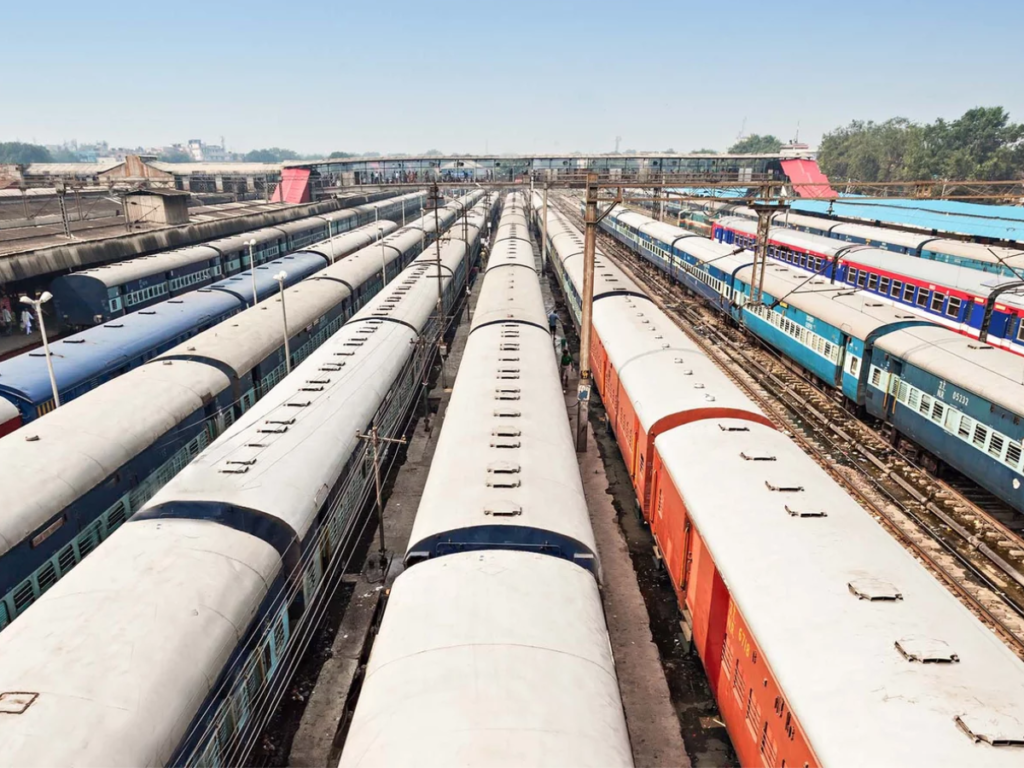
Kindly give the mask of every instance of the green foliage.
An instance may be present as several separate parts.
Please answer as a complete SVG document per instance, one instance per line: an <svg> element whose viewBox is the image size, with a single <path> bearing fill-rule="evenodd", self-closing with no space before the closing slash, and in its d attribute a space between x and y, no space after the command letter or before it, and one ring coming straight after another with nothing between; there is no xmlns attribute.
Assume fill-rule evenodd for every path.
<svg viewBox="0 0 1024 768"><path fill-rule="evenodd" d="M294 160L299 159L299 155L292 150L275 147L250 151L244 157L245 162L274 163L279 163L288 160Z"/></svg>
<svg viewBox="0 0 1024 768"><path fill-rule="evenodd" d="M1001 107L980 107L969 110L957 120L948 122L941 118L930 124L921 125L902 118L894 118L882 123L854 121L825 135L819 147L819 166L834 180L849 179L868 182L903 181L945 179L994 181L1019 178L1024 170L1024 125L1011 123L1007 112Z"/></svg>
<svg viewBox="0 0 1024 768"><path fill-rule="evenodd" d="M182 149L174 147L167 147L158 156L159 161L171 163L185 163L193 161L191 155L186 151Z"/></svg>
<svg viewBox="0 0 1024 768"><path fill-rule="evenodd" d="M50 153L44 146L19 142L0 142L0 164L21 164L54 162Z"/></svg>
<svg viewBox="0 0 1024 768"><path fill-rule="evenodd" d="M705 148L693 150L688 154L701 154L712 155L719 154L717 150Z"/></svg>
<svg viewBox="0 0 1024 768"><path fill-rule="evenodd" d="M330 152L329 159L342 159L356 157L358 156L357 154L339 151Z"/></svg>
<svg viewBox="0 0 1024 768"><path fill-rule="evenodd" d="M783 144L778 138L772 135L765 135L751 134L731 146L727 151L730 154L773 154L779 152Z"/></svg>
<svg viewBox="0 0 1024 768"><path fill-rule="evenodd" d="M71 163L80 162L78 155L73 151L64 147L49 151L53 162L60 163Z"/></svg>

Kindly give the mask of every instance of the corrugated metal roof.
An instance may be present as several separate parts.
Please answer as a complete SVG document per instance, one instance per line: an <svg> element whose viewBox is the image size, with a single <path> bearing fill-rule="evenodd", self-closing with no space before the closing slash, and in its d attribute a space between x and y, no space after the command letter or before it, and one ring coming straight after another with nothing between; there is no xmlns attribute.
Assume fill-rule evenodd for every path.
<svg viewBox="0 0 1024 768"><path fill-rule="evenodd" d="M864 219L869 222L894 223L939 232L950 232L1006 240L1024 241L1024 208L1017 206L997 206L957 201L902 199L871 200L848 196L832 202L832 212L839 217ZM829 212L829 201L801 201L791 203L796 210L825 214Z"/></svg>

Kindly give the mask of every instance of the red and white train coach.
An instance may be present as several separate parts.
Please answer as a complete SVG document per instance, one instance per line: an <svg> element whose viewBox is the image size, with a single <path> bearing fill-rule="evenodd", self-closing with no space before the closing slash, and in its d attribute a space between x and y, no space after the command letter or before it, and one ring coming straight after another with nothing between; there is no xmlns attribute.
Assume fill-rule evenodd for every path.
<svg viewBox="0 0 1024 768"><path fill-rule="evenodd" d="M735 748L743 765L805 766L830 765L1010 766L1024 764L1024 665L771 420L623 273L599 252L595 280L592 370L646 520L651 526ZM547 227L552 265L578 318L582 274L582 236L565 218L549 207Z"/></svg>

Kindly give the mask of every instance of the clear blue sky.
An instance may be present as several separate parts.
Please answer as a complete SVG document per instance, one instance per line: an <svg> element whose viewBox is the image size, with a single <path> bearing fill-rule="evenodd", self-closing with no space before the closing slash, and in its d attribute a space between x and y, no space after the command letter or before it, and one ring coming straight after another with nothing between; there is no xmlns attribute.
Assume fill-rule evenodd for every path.
<svg viewBox="0 0 1024 768"><path fill-rule="evenodd" d="M1024 121L1024 47L1015 39L1024 27L1022 0L803 2L700 2L653 0L571 2L559 0L405 2L352 0L109 2L7 0L0 4L5 69L0 81L0 139L51 142L105 139L115 145L162 145L199 137L212 144L224 135L231 150L277 145L303 152L342 150L480 152L610 151L618 134L624 149L723 149L733 142L746 117L746 131L792 138L799 120L801 138L815 144L823 133L854 118L882 120L897 114L921 121L956 117L971 106L1003 105L1016 121Z"/></svg>

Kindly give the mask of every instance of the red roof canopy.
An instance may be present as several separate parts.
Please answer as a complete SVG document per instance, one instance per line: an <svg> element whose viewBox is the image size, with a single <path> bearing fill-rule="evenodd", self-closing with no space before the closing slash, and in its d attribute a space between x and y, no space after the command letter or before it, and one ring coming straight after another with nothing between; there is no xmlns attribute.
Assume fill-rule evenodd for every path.
<svg viewBox="0 0 1024 768"><path fill-rule="evenodd" d="M794 190L797 196L820 198L824 197L833 198L838 197L838 193L831 188L828 178L822 173L815 160L782 160L781 164L783 171L793 183L801 186L795 186Z"/></svg>

